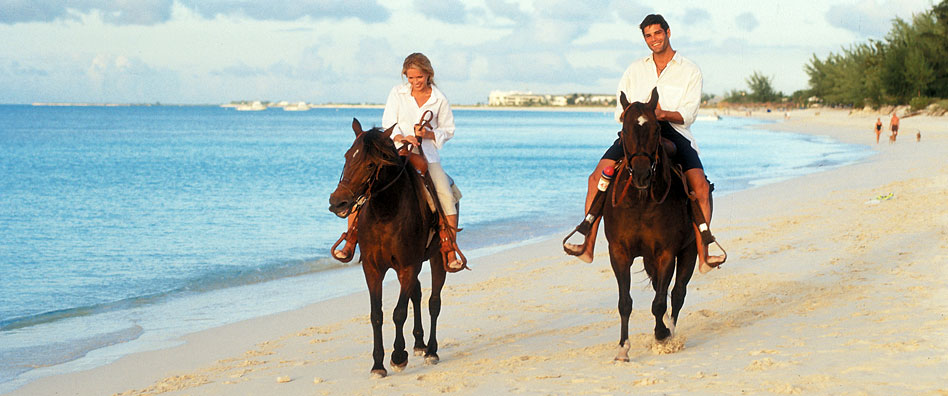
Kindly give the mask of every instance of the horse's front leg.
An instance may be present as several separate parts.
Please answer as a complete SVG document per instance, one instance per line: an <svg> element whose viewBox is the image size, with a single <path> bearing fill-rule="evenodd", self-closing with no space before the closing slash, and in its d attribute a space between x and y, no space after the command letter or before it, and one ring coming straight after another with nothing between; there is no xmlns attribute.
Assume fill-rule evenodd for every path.
<svg viewBox="0 0 948 396"><path fill-rule="evenodd" d="M369 291L370 299L370 319L373 330L373 357L374 363L371 371L371 375L376 378L382 378L386 376L387 372L383 365L384 351L382 333L383 316L382 309L382 282L384 272L380 273L378 270L368 263L364 263L363 269Z"/></svg>
<svg viewBox="0 0 948 396"><path fill-rule="evenodd" d="M661 341L671 336L672 330L667 327L664 321L664 317L667 311L668 289L671 283L671 279L674 274L673 256L667 251L662 251L658 257L654 259L644 258L646 266L654 263L656 270L655 275L652 280L653 287L655 294L652 304L652 312L656 322L654 331L655 339ZM650 264L649 261L654 261Z"/></svg>
<svg viewBox="0 0 948 396"><path fill-rule="evenodd" d="M432 287L431 294L429 298L430 332L427 349L425 355L425 360L426 364L437 364L440 360L437 353L438 349L437 334L437 324L441 309L442 302L441 297L441 293L445 282L446 272L439 253L434 253L430 259L432 282Z"/></svg>
<svg viewBox="0 0 948 396"><path fill-rule="evenodd" d="M426 350L426 346L424 340L424 332L422 320L421 306L422 288L420 283L417 277L415 277L415 285L410 296L410 300L413 306L414 326L412 333L414 338L414 342L413 351L415 356L422 356Z"/></svg>
<svg viewBox="0 0 948 396"><path fill-rule="evenodd" d="M680 311L683 306L687 290L687 286L694 272L697 255L697 249L694 244L690 244L677 256L676 263L676 268L675 285L671 292L672 313L671 316L673 325L676 325L679 317Z"/></svg>
<svg viewBox="0 0 948 396"><path fill-rule="evenodd" d="M610 257L614 273L617 281L619 294L618 303L618 309L620 316L620 338L617 356L615 358L616 361L629 362L628 352L630 347L628 340L629 319L632 311L633 300L630 293L631 273L630 275L631 259L626 258L624 254L617 254L614 252L610 252Z"/></svg>
<svg viewBox="0 0 948 396"><path fill-rule="evenodd" d="M401 288L398 300L393 313L393 321L395 325L395 338L391 360L392 368L397 371L401 371L407 366L408 354L406 350L406 344L403 332L407 316L408 303L414 288L417 282L417 273L410 268L399 270L398 276Z"/></svg>

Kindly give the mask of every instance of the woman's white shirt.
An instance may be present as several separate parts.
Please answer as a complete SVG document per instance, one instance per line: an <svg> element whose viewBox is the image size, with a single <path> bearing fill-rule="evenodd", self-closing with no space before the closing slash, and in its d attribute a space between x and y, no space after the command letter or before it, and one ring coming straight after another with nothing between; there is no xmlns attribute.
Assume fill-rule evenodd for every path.
<svg viewBox="0 0 948 396"><path fill-rule="evenodd" d="M435 163L440 162L439 149L443 147L444 143L453 137L455 129L453 114L449 102L442 92L435 86L431 86L432 91L428 101L419 107L411 93L411 84L405 83L393 87L388 96L382 118L383 128L394 126L393 139L397 135L410 136L414 134L414 125L418 123L423 113L427 110L432 110L433 117L430 123L435 138L422 140L422 148L428 163ZM401 144L396 142L396 146L400 148Z"/></svg>

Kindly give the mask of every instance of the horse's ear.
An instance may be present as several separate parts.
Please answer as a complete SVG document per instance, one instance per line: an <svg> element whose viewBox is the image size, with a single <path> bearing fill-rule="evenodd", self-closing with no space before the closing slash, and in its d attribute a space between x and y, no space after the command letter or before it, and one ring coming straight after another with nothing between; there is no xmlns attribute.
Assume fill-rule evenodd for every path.
<svg viewBox="0 0 948 396"><path fill-rule="evenodd" d="M650 99L648 103L649 108L653 109L653 110L657 108L658 101L659 95L657 89L657 87L654 87L650 95Z"/></svg>
<svg viewBox="0 0 948 396"><path fill-rule="evenodd" d="M363 130L361 125L359 121L355 118L353 118L352 124L352 128L354 132L357 137L363 133Z"/></svg>
<svg viewBox="0 0 948 396"><path fill-rule="evenodd" d="M619 99L623 109L627 108L629 105L630 104L626 96L625 92L620 91L620 97Z"/></svg>
<svg viewBox="0 0 948 396"><path fill-rule="evenodd" d="M392 126L388 128L383 132L382 136L386 138L391 138L391 134L392 134L395 127L395 125L392 125Z"/></svg>

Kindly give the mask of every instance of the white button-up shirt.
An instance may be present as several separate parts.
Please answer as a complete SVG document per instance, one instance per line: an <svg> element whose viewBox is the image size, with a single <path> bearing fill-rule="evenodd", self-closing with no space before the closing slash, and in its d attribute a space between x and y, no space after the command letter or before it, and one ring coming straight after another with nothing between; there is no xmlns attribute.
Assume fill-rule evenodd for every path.
<svg viewBox="0 0 948 396"><path fill-rule="evenodd" d="M419 107L411 93L411 86L408 82L393 87L388 97L382 118L382 124L385 129L395 124L393 138L398 134L405 136L414 136L414 125L418 123L423 113L427 110L433 111L433 117L430 123L435 139L423 139L422 148L428 163L435 163L440 162L439 149L443 147L444 143L453 137L455 129L453 115L450 104L444 95L436 86L432 85L432 90L429 100ZM395 144L400 147L400 143Z"/></svg>
<svg viewBox="0 0 948 396"><path fill-rule="evenodd" d="M627 99L631 102L647 102L653 88L658 87L660 107L666 111L674 111L680 113L683 119L683 124L669 123L679 133L690 141L693 148L698 152L698 146L690 130L690 126L696 119L701 99L702 86L703 82L701 72L697 65L676 52L673 58L659 76L652 54L632 63L625 71L618 85L617 92L617 106L615 116L617 122L622 122L620 118L623 110L618 98L621 92L625 92Z"/></svg>

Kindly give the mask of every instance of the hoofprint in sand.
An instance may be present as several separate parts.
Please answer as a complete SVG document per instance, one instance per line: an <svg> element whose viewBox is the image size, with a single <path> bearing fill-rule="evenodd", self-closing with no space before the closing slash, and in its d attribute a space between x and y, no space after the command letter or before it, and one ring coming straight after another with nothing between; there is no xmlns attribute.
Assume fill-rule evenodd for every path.
<svg viewBox="0 0 948 396"><path fill-rule="evenodd" d="M713 227L732 256L722 269L694 277L673 339L659 345L652 340L651 287L642 271L633 277L630 363L613 362L619 335L616 286L603 237L592 265L562 255L558 237L471 261L472 271L449 275L439 327L441 364L428 367L422 357L411 356L406 369L379 380L369 379L372 345L366 292L188 336L181 347L132 355L110 365L79 373L43 378L12 394L231 395L427 394L446 393L600 394L659 393L708 394L911 394L948 395L948 185L948 121L944 118L903 118L903 127L925 124L922 143L907 139L876 146L870 124L841 112L823 110L818 116L812 111L798 112L768 128L831 136L842 141L872 144L879 153L864 162L717 198ZM385 287L385 352L390 355L393 330L390 313L398 291L393 280Z"/></svg>

